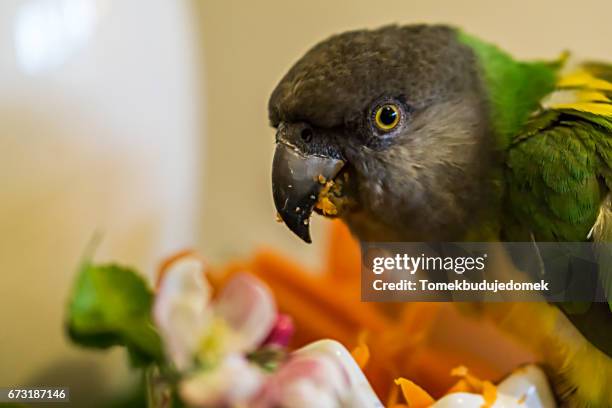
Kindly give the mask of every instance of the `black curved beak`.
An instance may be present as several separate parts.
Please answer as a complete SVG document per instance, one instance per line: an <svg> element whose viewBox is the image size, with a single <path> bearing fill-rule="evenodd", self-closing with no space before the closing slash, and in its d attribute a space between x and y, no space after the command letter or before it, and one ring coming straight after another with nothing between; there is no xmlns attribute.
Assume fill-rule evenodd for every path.
<svg viewBox="0 0 612 408"><path fill-rule="evenodd" d="M337 175L345 164L343 160L322 154L309 154L303 153L293 146L279 139L276 145L272 170L272 184L274 203L280 216L289 229L307 243L311 243L309 228L311 214L326 180L331 180Z"/></svg>

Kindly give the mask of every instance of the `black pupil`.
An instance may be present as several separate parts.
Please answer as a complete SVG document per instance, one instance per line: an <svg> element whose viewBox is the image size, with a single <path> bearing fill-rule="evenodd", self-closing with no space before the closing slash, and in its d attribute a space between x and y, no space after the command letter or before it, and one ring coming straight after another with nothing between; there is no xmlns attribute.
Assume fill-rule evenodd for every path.
<svg viewBox="0 0 612 408"><path fill-rule="evenodd" d="M380 121L383 125L390 126L394 124L396 120L397 116L397 112L392 107L388 106L383 106L379 118Z"/></svg>
<svg viewBox="0 0 612 408"><path fill-rule="evenodd" d="M301 131L301 137L304 141L304 142L308 143L312 140L313 134L313 130L307 127Z"/></svg>

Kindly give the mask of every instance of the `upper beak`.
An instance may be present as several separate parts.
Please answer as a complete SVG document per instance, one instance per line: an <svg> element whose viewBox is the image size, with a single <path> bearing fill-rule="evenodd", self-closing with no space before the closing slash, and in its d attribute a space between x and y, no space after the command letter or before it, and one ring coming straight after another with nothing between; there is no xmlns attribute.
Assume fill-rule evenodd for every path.
<svg viewBox="0 0 612 408"><path fill-rule="evenodd" d="M312 243L309 230L310 217L319 194L324 185L321 181L333 179L340 171L345 164L343 160L320 154L306 154L301 152L296 148L282 141L277 141L273 162L272 175L272 185L274 202L279 215L288 227L292 231L307 243Z"/></svg>

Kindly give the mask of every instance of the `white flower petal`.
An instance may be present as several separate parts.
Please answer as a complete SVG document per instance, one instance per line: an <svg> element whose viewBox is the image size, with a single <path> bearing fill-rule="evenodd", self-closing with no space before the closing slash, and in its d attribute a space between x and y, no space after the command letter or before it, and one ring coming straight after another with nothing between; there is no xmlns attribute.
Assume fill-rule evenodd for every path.
<svg viewBox="0 0 612 408"><path fill-rule="evenodd" d="M243 351L250 351L254 349L264 341L274 326L277 314L276 306L272 294L258 279L246 274L238 274L224 287L214 305L215 310L219 317L223 318L230 327L237 333L240 340L239 348Z"/></svg>
<svg viewBox="0 0 612 408"><path fill-rule="evenodd" d="M201 335L211 319L211 310L209 306L210 292L210 287L203 277L203 266L201 261L195 258L184 258L172 264L162 279L160 287L155 299L153 312L155 321L169 356L179 370L184 370L190 366L197 348Z"/></svg>
<svg viewBox="0 0 612 408"><path fill-rule="evenodd" d="M556 407L554 397L546 376L540 368L534 365L528 365L517 370L498 385L498 391L504 394L524 399L524 408L552 408Z"/></svg>
<svg viewBox="0 0 612 408"><path fill-rule="evenodd" d="M182 381L179 385L179 392L181 397L189 406L200 407L227 406L244 406L260 389L264 380L264 373L257 367L247 361L242 355L233 354L226 357L219 366L196 374Z"/></svg>
<svg viewBox="0 0 612 408"><path fill-rule="evenodd" d="M459 392L461 393L454 393L446 395L431 406L431 408L482 408L485 404L483 396L478 394ZM496 401L490 408L525 408L525 406L519 404L517 398L507 396L502 394L498 394Z"/></svg>
<svg viewBox="0 0 612 408"><path fill-rule="evenodd" d="M280 406L292 408L310 408L314 407L321 408L340 408L341 406L337 396L320 387L317 387L313 382L306 378L304 378L287 385L283 392L282 391L283 396L280 402Z"/></svg>
<svg viewBox="0 0 612 408"><path fill-rule="evenodd" d="M481 395L477 394L467 393L461 392L459 393L453 393L445 396L433 404L431 408L481 408L484 404L484 399Z"/></svg>
<svg viewBox="0 0 612 408"><path fill-rule="evenodd" d="M383 406L362 371L346 348L338 342L333 340L321 340L310 344L295 352L294 354L300 356L325 356L337 366L342 369L343 378L336 376L337 378L330 377L329 382L334 385L334 388L340 387L343 401L346 406L357 408L382 408Z"/></svg>

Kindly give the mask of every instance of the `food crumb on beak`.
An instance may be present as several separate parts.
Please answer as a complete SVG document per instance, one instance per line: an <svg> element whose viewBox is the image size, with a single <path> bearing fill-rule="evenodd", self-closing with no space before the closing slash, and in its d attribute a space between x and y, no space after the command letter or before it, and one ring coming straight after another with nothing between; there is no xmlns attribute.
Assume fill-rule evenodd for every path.
<svg viewBox="0 0 612 408"><path fill-rule="evenodd" d="M319 198L315 206L318 209L326 216L335 215L339 212L337 208L328 197L329 192L327 187L319 194Z"/></svg>
<svg viewBox="0 0 612 408"><path fill-rule="evenodd" d="M348 179L348 174L344 172L344 177L337 180L326 180L324 176L320 175L318 177L318 182L324 185L318 195L318 199L314 207L321 211L322 215L327 216L337 216L339 211L339 206L341 207L343 203L343 195L342 193L343 185Z"/></svg>

